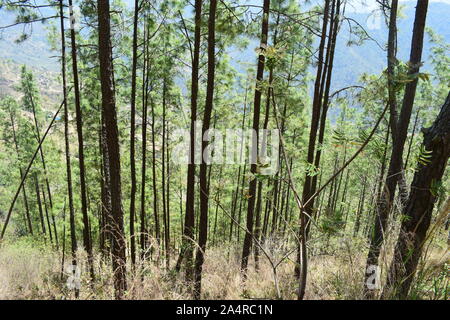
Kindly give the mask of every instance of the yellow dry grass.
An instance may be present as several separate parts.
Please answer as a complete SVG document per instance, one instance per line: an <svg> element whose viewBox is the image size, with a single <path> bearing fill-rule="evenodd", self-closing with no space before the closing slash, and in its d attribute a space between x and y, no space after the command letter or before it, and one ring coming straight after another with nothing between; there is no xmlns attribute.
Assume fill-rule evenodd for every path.
<svg viewBox="0 0 450 320"><path fill-rule="evenodd" d="M278 295L283 299L296 299L297 281L293 275L295 252L292 253L277 266L275 279L273 269L267 258L262 255L259 272L255 270L253 255L250 260L247 280L243 283L240 271L240 248L231 246L208 248L203 270L202 299L277 299ZM0 247L0 299L74 299L74 294L67 287L69 257L66 257L66 272L61 277L61 255L45 245L37 245L32 241L18 240L14 242L3 242ZM363 283L366 252L366 240L348 237L331 240L326 243L320 240L311 241L310 247L312 254L309 260L306 299L363 299ZM127 299L191 299L183 274L165 270L164 256L158 259L153 255L153 261L138 262L133 274L128 266L128 286ZM436 294L434 286L438 285L441 292L448 283L448 249L432 243L426 250L426 262L421 264L419 272L421 278L415 282L415 298L442 299L440 293ZM80 250L77 254L81 271L80 299L113 299L112 273L110 264L97 254L95 258L96 280L91 284L86 267L86 256L84 251ZM274 261L280 261L288 249L273 242L265 248ZM175 264L176 254L172 254L171 267ZM389 261L389 254L385 254L382 259ZM382 265L383 275L386 271L386 267ZM437 277L442 281L436 284ZM444 271L444 281L441 280ZM275 282L278 286L278 294Z"/></svg>

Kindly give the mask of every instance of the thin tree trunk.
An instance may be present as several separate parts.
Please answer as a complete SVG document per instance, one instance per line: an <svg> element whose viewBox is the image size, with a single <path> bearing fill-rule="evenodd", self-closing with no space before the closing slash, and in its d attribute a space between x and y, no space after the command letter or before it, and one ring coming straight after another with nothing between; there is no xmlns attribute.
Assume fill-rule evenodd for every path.
<svg viewBox="0 0 450 320"><path fill-rule="evenodd" d="M50 243L52 244L53 247L53 234L51 226L51 224L48 211L47 201L45 193L45 190L42 185L41 187L42 191L43 201L45 213L45 217L47 224L48 231L50 239Z"/></svg>
<svg viewBox="0 0 450 320"><path fill-rule="evenodd" d="M246 278L247 267L252 244L254 212L255 207L257 180L254 176L249 185L247 214L246 225L247 230L245 233L241 263L241 271L244 278ZM251 173L256 175L257 169L258 146L259 136L259 125L260 117L261 95L263 94L256 86L254 98L253 121L253 135L251 151ZM269 20L270 0L264 0L263 7L263 14L261 26L261 40L260 47L261 53L259 53L256 79L257 83L263 81L263 76L265 64L265 59L264 52L267 46L269 26Z"/></svg>
<svg viewBox="0 0 450 320"><path fill-rule="evenodd" d="M60 12L61 45L61 64L63 88L64 120L64 129L65 151L66 173L69 208L69 217L70 229L71 245L72 271L75 275L77 265L76 253L77 249L76 231L75 220L75 216L73 200L72 175L71 171L69 129L69 120L67 98L66 69L66 55L65 38L64 15L64 7L63 0L60 0L59 8ZM75 298L79 298L79 289L75 287Z"/></svg>
<svg viewBox="0 0 450 320"><path fill-rule="evenodd" d="M322 79L323 77L322 73L325 73L324 67L326 63L324 60L325 44L327 29L329 18L330 4L331 0L325 0L325 5L323 15L323 21L320 41L319 46L318 63L314 88L314 93L309 138L307 158L307 162L312 165L314 164L314 156L317 133L319 126L321 103L322 98L320 94L323 83ZM303 197L302 202L305 203L310 197L312 193L311 192L312 177L306 172L303 188ZM312 211L312 206L305 207L305 211L309 216ZM298 275L299 266L296 266L296 274ZM299 251L298 253L298 259L299 257Z"/></svg>
<svg viewBox="0 0 450 320"><path fill-rule="evenodd" d="M157 243L158 248L160 244L160 227L159 223L158 202L157 187L156 164L156 155L155 134L156 136L155 129L155 117L154 102L150 97L151 112L152 120L151 124L152 138L152 176L153 198L153 208L155 224L155 236Z"/></svg>
<svg viewBox="0 0 450 320"><path fill-rule="evenodd" d="M148 51L148 45L146 40L144 43L144 59L143 76L142 74L143 81L142 94L143 98L142 105L142 142L141 153L142 151L141 174L141 196L140 219L140 228L141 236L140 234L141 250L141 258L145 260L146 253L146 249L148 238L148 232L146 228L146 219L145 221L146 213L145 203L146 201L146 171L147 167L146 163L147 159L147 132L148 110L149 82L149 75L150 73L147 67ZM144 26L144 39L147 40L148 34Z"/></svg>
<svg viewBox="0 0 450 320"><path fill-rule="evenodd" d="M77 127L78 149L80 179L81 205L83 220L83 243L88 255L88 263L91 280L94 279L92 244L89 234L89 226L88 217L87 200L86 179L84 155L83 124L81 107L77 58L77 51L75 31L74 27L72 25L70 32L73 76L75 97L76 123ZM72 0L69 0L70 14L70 21L74 21L75 17L73 15L73 5Z"/></svg>
<svg viewBox="0 0 450 320"><path fill-rule="evenodd" d="M135 228L135 209L136 187L135 151L135 133L136 125L135 127L136 109L136 80L137 58L137 37L138 29L139 7L139 1L135 0L134 5L133 39L132 48L132 64L131 87L131 107L130 140L130 161L131 181L130 204L130 242L131 258L133 269L136 262Z"/></svg>
<svg viewBox="0 0 450 320"><path fill-rule="evenodd" d="M202 0L195 0L195 18L194 41L194 49L192 55L191 90L191 107L190 130L190 138L189 159L187 176L186 203L185 223L184 224L182 244L179 257L175 269L179 272L183 259L185 259L186 273L185 277L187 282L191 282L194 276L193 253L194 247L193 247L195 223L195 143L195 128L197 117L197 102L199 87L199 69L200 53L201 31L202 9Z"/></svg>
<svg viewBox="0 0 450 320"><path fill-rule="evenodd" d="M169 225L169 216L167 208L166 197L166 161L166 99L166 93L167 87L166 80L164 77L163 82L163 91L162 96L163 104L162 127L162 166L161 170L162 174L161 180L162 194L163 214L164 232L164 243L165 255L166 269L169 270L169 262L170 258L169 247L170 238Z"/></svg>

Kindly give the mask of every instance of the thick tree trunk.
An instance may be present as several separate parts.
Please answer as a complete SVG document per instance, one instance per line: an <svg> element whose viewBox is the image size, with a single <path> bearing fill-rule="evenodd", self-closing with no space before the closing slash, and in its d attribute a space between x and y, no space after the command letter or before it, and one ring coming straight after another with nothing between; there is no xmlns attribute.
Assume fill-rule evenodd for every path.
<svg viewBox="0 0 450 320"><path fill-rule="evenodd" d="M415 274L432 216L434 205L438 197L437 187L441 182L450 154L450 93L439 114L431 127L423 130L424 136L423 145L424 149L431 152L431 159L426 163L418 163L418 169L414 176L409 197L406 205L403 210L403 214L406 218L402 220L401 228L394 253L394 257L388 274L386 286L383 293L383 297L386 298L390 296L401 299L406 299L412 283Z"/></svg>
<svg viewBox="0 0 450 320"><path fill-rule="evenodd" d="M116 107L112 58L112 52L110 26L109 0L98 0L98 11L99 51L101 88L102 94L102 108L104 112L106 132L106 142L108 150L110 177L111 203L111 216L112 220L111 225L113 241L112 254L112 262L113 266L115 295L116 299L123 299L126 288L126 268L125 243L123 220L123 212L121 194L121 183L120 160L119 142Z"/></svg>

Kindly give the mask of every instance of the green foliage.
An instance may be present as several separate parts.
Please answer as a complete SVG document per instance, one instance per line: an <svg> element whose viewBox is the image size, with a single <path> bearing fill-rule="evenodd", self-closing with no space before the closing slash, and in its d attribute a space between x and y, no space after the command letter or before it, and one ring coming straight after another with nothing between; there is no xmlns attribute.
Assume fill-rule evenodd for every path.
<svg viewBox="0 0 450 320"><path fill-rule="evenodd" d="M422 165L425 166L431 162L432 154L432 150L426 150L425 146L423 145L421 145L419 149L419 151L416 157L416 161L417 163Z"/></svg>

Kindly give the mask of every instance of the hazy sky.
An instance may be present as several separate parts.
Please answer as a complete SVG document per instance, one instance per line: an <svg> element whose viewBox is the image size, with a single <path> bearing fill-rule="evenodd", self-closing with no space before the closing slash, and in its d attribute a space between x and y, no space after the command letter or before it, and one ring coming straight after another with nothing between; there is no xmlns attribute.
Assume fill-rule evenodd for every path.
<svg viewBox="0 0 450 320"><path fill-rule="evenodd" d="M379 4L374 0L351 0L353 1L348 1L347 4L346 10L349 12L368 13L379 8ZM450 0L430 0L430 2L438 2L445 3L450 5ZM416 0L400 0L400 2L411 2Z"/></svg>

